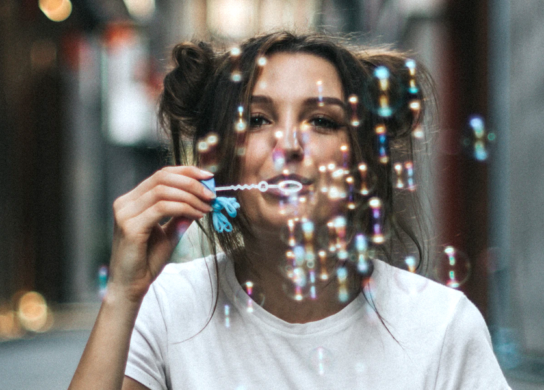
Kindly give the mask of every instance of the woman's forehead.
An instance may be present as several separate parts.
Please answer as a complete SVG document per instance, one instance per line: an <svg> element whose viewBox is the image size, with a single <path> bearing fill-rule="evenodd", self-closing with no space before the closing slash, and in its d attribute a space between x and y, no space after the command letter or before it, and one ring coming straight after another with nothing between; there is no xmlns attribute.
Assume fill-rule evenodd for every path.
<svg viewBox="0 0 544 390"><path fill-rule="evenodd" d="M273 97L302 95L303 97L324 95L342 98L342 85L337 71L333 64L326 60L313 54L301 53L277 53L267 58L266 65L262 66L262 71L256 83L253 95L264 95Z"/></svg>

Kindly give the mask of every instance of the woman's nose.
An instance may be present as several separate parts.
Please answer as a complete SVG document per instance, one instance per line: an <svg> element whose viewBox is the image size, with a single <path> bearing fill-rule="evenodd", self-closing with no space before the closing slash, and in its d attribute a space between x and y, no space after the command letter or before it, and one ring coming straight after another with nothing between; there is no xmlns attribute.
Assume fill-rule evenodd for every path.
<svg viewBox="0 0 544 390"><path fill-rule="evenodd" d="M280 130L276 131L275 135L276 139L276 145L274 149L276 155L282 154L285 162L302 160L304 156L304 146L301 137L300 130L295 126L290 126Z"/></svg>

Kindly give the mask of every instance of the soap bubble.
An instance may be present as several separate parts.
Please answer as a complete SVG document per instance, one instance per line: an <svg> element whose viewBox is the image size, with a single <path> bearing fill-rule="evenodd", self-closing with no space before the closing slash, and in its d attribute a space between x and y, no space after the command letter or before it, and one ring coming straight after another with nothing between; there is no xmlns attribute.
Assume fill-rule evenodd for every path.
<svg viewBox="0 0 544 390"><path fill-rule="evenodd" d="M253 290L254 288L254 283L250 281L246 282L247 283L242 284L242 288L238 289L236 293L234 298L236 302L240 303L245 308L248 313L253 313L255 305L263 306L265 299L264 294L261 293L255 294Z"/></svg>
<svg viewBox="0 0 544 390"><path fill-rule="evenodd" d="M456 289L462 286L468 279L471 273L471 265L467 255L452 246L446 246L443 250L439 261L436 266L436 276L439 281L449 287L455 288Z"/></svg>
<svg viewBox="0 0 544 390"><path fill-rule="evenodd" d="M362 161L357 165L357 171L356 175L358 176L359 180L359 186L358 190L360 195L365 196L369 196L374 189L378 180L376 175L370 168L366 162Z"/></svg>
<svg viewBox="0 0 544 390"><path fill-rule="evenodd" d="M387 67L383 66L379 66L374 69L373 77L369 79L364 89L369 92L362 95L364 101L360 102L363 106L382 118L387 119L391 117L400 107L408 104L407 99L408 95L407 82L400 79L399 75L395 73L391 73Z"/></svg>
<svg viewBox="0 0 544 390"><path fill-rule="evenodd" d="M495 141L495 134L487 130L484 120L481 116L477 115L469 117L468 124L468 128L465 136L462 141L464 150L474 159L482 162L488 160L490 149L490 144Z"/></svg>
<svg viewBox="0 0 544 390"><path fill-rule="evenodd" d="M318 375L322 376L327 374L331 370L333 361L333 355L331 351L321 346L312 350L309 357L310 361L310 364L312 368Z"/></svg>
<svg viewBox="0 0 544 390"><path fill-rule="evenodd" d="M303 232L299 218L294 218L288 220L287 224L283 226L280 230L280 239L285 243L291 247L293 247L303 242Z"/></svg>
<svg viewBox="0 0 544 390"><path fill-rule="evenodd" d="M412 277L404 272L402 272L398 269L395 269L394 279L398 287L405 292L409 294L416 294L422 292L427 286L429 282L428 278L422 277ZM402 270L407 271L413 274L417 274L418 260L413 256L406 256L402 262L397 266Z"/></svg>
<svg viewBox="0 0 544 390"><path fill-rule="evenodd" d="M231 309L229 305L225 303L223 312L224 316L224 323L226 328L230 328L230 321L231 323L230 316L230 311Z"/></svg>

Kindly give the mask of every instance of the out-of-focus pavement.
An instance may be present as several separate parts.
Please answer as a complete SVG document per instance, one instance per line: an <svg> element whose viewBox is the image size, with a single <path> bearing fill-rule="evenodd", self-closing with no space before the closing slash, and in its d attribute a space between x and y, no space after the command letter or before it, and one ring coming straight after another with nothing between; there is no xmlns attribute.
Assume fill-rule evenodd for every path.
<svg viewBox="0 0 544 390"><path fill-rule="evenodd" d="M98 306L92 305L69 310L56 316L56 325L50 332L20 339L0 342L0 390L55 390L66 389L76 368L89 335L92 324L98 310ZM544 390L544 384L532 384L508 379L513 390Z"/></svg>
<svg viewBox="0 0 544 390"><path fill-rule="evenodd" d="M23 339L10 341L0 344L0 390L52 390L67 389L91 331L79 331L55 331L29 339Z"/></svg>
<svg viewBox="0 0 544 390"><path fill-rule="evenodd" d="M52 390L67 389L82 353L99 309L99 303L91 304L65 305L55 310L53 327L49 332L41 334L26 335L18 339L0 342L0 390Z"/></svg>

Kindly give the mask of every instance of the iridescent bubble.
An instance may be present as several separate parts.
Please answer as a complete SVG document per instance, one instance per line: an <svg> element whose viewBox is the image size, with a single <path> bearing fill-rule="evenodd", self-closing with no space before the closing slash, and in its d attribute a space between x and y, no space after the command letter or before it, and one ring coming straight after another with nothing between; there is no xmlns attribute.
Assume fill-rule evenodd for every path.
<svg viewBox="0 0 544 390"><path fill-rule="evenodd" d="M319 250L321 251L318 251L319 265L319 271L320 269L319 275L319 279L322 280L328 280L329 276L327 270L327 252L323 250Z"/></svg>
<svg viewBox="0 0 544 390"><path fill-rule="evenodd" d="M208 152L209 148L208 143L204 140L199 140L197 144L197 150L199 153L203 153Z"/></svg>
<svg viewBox="0 0 544 390"><path fill-rule="evenodd" d="M325 375L331 370L333 362L333 356L332 352L324 347L321 346L311 350L309 358L311 366L316 373L321 376Z"/></svg>
<svg viewBox="0 0 544 390"><path fill-rule="evenodd" d="M296 265L300 266L304 263L305 257L305 251L303 246L298 245L293 248L293 252L295 257L295 261Z"/></svg>
<svg viewBox="0 0 544 390"><path fill-rule="evenodd" d="M342 146L341 144L340 150L342 154L342 166L345 170L346 169L348 168L349 158L349 147L347 144L343 144Z"/></svg>
<svg viewBox="0 0 544 390"><path fill-rule="evenodd" d="M234 47L230 50L231 60L233 64L233 70L230 77L231 81L236 82L236 83L241 81L242 79L242 75L239 69L239 58L241 54L241 49L238 47Z"/></svg>
<svg viewBox="0 0 544 390"><path fill-rule="evenodd" d="M460 287L469 279L471 272L471 265L467 256L462 252L456 249L452 246L446 246L443 251L440 259L436 267L436 276L439 281L449 287L456 288L456 289Z"/></svg>
<svg viewBox="0 0 544 390"><path fill-rule="evenodd" d="M360 184L359 193L364 196L368 196L374 189L377 182L377 178L373 171L371 170L366 162L360 162L357 167L358 172L360 179Z"/></svg>
<svg viewBox="0 0 544 390"><path fill-rule="evenodd" d="M306 271L301 267L297 267L293 269L293 282L296 286L301 287L301 288L306 286L307 280Z"/></svg>
<svg viewBox="0 0 544 390"><path fill-rule="evenodd" d="M305 299L305 298L309 296L309 290L305 286L301 286L293 282L294 279L304 275L305 278L305 273L298 273L301 271L296 271L295 275L295 267L293 270L293 274L292 280L288 281L282 285L283 293L289 298L296 301L301 301Z"/></svg>
<svg viewBox="0 0 544 390"><path fill-rule="evenodd" d="M349 294L347 286L347 281L348 273L346 268L345 267L341 267L337 269L337 277L339 285L338 296L339 301L344 303L348 301L349 297Z"/></svg>
<svg viewBox="0 0 544 390"><path fill-rule="evenodd" d="M224 307L224 313L225 327L228 328L230 327L230 306L227 304L225 304Z"/></svg>
<svg viewBox="0 0 544 390"><path fill-rule="evenodd" d="M334 223L330 222L325 225L320 226L317 231L316 240L319 250L324 250L327 254L332 253L336 253L336 235L333 224Z"/></svg>
<svg viewBox="0 0 544 390"><path fill-rule="evenodd" d="M398 162L393 164L394 177L393 181L393 185L395 189L406 189L410 191L415 191L416 188L414 176L414 165L412 161L407 161L403 162Z"/></svg>
<svg viewBox="0 0 544 390"><path fill-rule="evenodd" d="M367 237L363 234L360 233L355 236L355 240L354 251L352 251L354 255L354 260L357 264L357 268L358 272L364 275L368 274L370 268L369 261L367 257L368 241Z"/></svg>
<svg viewBox="0 0 544 390"><path fill-rule="evenodd" d="M240 72L238 71L233 71L231 75L231 80L234 82L240 82L242 80L242 76Z"/></svg>
<svg viewBox="0 0 544 390"><path fill-rule="evenodd" d="M306 239L311 239L312 235L314 231L314 223L310 220L304 220L302 223L302 230Z"/></svg>
<svg viewBox="0 0 544 390"><path fill-rule="evenodd" d="M417 139L423 139L425 135L424 129L422 125L420 124L418 124L412 131L412 136Z"/></svg>
<svg viewBox="0 0 544 390"><path fill-rule="evenodd" d="M321 107L324 105L323 98L323 88L322 81L320 80L318 80L316 84L317 84L318 94L318 106Z"/></svg>
<svg viewBox="0 0 544 390"><path fill-rule="evenodd" d="M99 267L98 274L98 293L100 298L103 299L106 293L108 279L109 269L108 271L108 266L104 265L103 265Z"/></svg>
<svg viewBox="0 0 544 390"><path fill-rule="evenodd" d="M489 144L495 140L495 134L487 131L484 120L481 116L476 115L469 118L468 125L468 132L466 136L463 140L463 147L472 157L478 161L486 161L489 156Z"/></svg>
<svg viewBox="0 0 544 390"><path fill-rule="evenodd" d="M219 141L219 135L216 133L211 132L211 133L208 134L206 138L206 142L207 142L209 146L213 147L217 145Z"/></svg>
<svg viewBox="0 0 544 390"><path fill-rule="evenodd" d="M411 277L405 273L399 270L395 270L394 280L399 288L409 294L414 294L419 293L427 287L429 280L423 277ZM406 256L401 264L397 265L399 269L415 274L417 273L418 261L414 256Z"/></svg>
<svg viewBox="0 0 544 390"><path fill-rule="evenodd" d="M395 182L394 187L398 189L401 189L405 187L403 176L403 172L404 168L402 163L396 163L392 166L394 167L395 177Z"/></svg>
<svg viewBox="0 0 544 390"><path fill-rule="evenodd" d="M382 124L375 126L375 130L377 143L376 147L378 156L378 161L383 164L387 164L390 160L389 153L389 143L386 126Z"/></svg>
<svg viewBox="0 0 544 390"><path fill-rule="evenodd" d="M408 87L408 91L409 93L414 95L418 93L419 92L419 88L417 84L416 77L416 63L417 62L412 59L407 59L409 60L406 60L405 64L408 69L410 78L409 77Z"/></svg>
<svg viewBox="0 0 544 390"><path fill-rule="evenodd" d="M249 281L244 283L240 289L236 292L234 297L235 301L240 303L245 308L248 313L253 313L255 305L263 306L265 298L263 293L254 294L254 286L253 282Z"/></svg>
<svg viewBox="0 0 544 390"><path fill-rule="evenodd" d="M303 242L303 233L302 228L300 223L293 218L288 220L287 224L283 226L280 230L280 238L283 242L292 247Z"/></svg>
<svg viewBox="0 0 544 390"><path fill-rule="evenodd" d="M238 119L235 126L236 131L240 133L244 132L247 128L247 124L244 118L244 108L243 106L239 106L237 110L238 112Z"/></svg>
<svg viewBox="0 0 544 390"><path fill-rule="evenodd" d="M358 127L360 125L360 121L358 115L358 98L356 95L352 94L348 99L351 109L351 114L350 125L354 127Z"/></svg>
<svg viewBox="0 0 544 390"><path fill-rule="evenodd" d="M285 165L285 155L282 149L278 148L277 148L273 150L272 155L275 171L279 172L283 170Z"/></svg>
<svg viewBox="0 0 544 390"><path fill-rule="evenodd" d="M405 176L406 188L411 191L415 191L416 187L414 179L414 165L412 161L406 161L404 164L405 172Z"/></svg>
<svg viewBox="0 0 544 390"><path fill-rule="evenodd" d="M373 243L378 244L383 244L385 241L384 228L383 224L384 220L383 205L381 199L374 197L369 200L369 205L371 209L372 215L372 232L371 239Z"/></svg>
<svg viewBox="0 0 544 390"><path fill-rule="evenodd" d="M387 67L383 66L379 66L375 68L374 72L374 76L379 80L380 84L380 88L384 91L388 89L389 83L388 85L390 74L389 70Z"/></svg>

